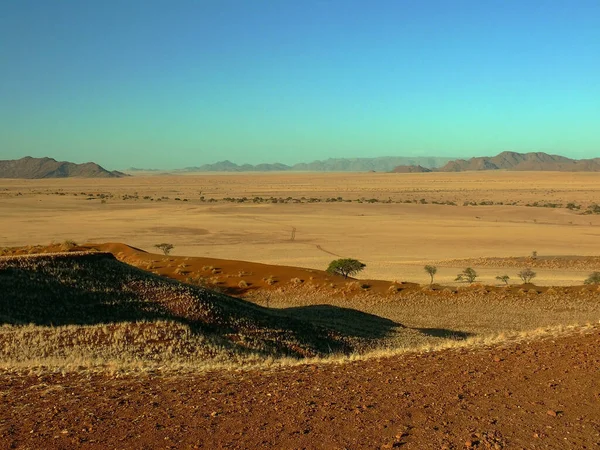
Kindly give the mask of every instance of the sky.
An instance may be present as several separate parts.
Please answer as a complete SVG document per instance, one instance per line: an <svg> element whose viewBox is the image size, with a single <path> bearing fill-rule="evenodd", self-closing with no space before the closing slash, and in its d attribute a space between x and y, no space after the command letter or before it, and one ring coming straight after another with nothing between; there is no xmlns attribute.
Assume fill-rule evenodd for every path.
<svg viewBox="0 0 600 450"><path fill-rule="evenodd" d="M384 0L378 1L330 0L102 0L21 0L0 2L0 159L47 156L75 162L94 161L108 168L180 168L229 159L238 163L280 162L289 164L336 157L416 156L491 156L503 151L543 151L577 158L600 157L600 0Z"/></svg>

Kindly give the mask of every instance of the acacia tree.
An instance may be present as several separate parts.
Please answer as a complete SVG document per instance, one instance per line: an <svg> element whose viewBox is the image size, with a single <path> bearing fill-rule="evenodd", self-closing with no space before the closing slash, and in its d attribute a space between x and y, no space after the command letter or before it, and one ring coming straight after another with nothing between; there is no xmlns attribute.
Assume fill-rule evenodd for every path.
<svg viewBox="0 0 600 450"><path fill-rule="evenodd" d="M537 274L530 268L526 268L524 269L518 273L519 278L525 283L529 283L532 279L536 277Z"/></svg>
<svg viewBox="0 0 600 450"><path fill-rule="evenodd" d="M434 276L437 272L437 267L435 266L429 265L425 265L424 268L425 272L428 273L431 279L430 281L430 285L433 285L434 280Z"/></svg>
<svg viewBox="0 0 600 450"><path fill-rule="evenodd" d="M465 269L460 273L459 273L455 279L455 281L465 281L469 283L473 283L476 279L478 275L475 270L469 267Z"/></svg>
<svg viewBox="0 0 600 450"><path fill-rule="evenodd" d="M496 276L496 279L503 282L507 285L510 278L508 275L503 275L501 276Z"/></svg>
<svg viewBox="0 0 600 450"><path fill-rule="evenodd" d="M349 258L333 260L329 265L327 269L328 273L336 274L344 276L346 278L355 274L363 270L366 265L358 260Z"/></svg>
<svg viewBox="0 0 600 450"><path fill-rule="evenodd" d="M154 247L162 251L164 255L169 255L170 251L174 248L174 245L169 243L159 243L161 244L156 244Z"/></svg>

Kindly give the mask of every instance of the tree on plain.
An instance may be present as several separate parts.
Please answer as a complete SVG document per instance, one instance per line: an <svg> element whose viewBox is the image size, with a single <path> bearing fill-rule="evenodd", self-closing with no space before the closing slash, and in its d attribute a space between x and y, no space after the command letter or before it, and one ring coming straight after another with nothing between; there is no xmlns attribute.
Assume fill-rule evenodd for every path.
<svg viewBox="0 0 600 450"><path fill-rule="evenodd" d="M169 243L159 243L161 244L156 244L154 247L162 251L164 255L169 255L171 251L174 247L174 245Z"/></svg>
<svg viewBox="0 0 600 450"><path fill-rule="evenodd" d="M503 275L501 276L496 276L496 279L503 282L506 285L508 285L508 282L510 278L508 275Z"/></svg>
<svg viewBox="0 0 600 450"><path fill-rule="evenodd" d="M332 261L329 265L327 269L328 273L341 275L347 278L358 273L363 270L366 266L365 264L355 259L347 258Z"/></svg>
<svg viewBox="0 0 600 450"><path fill-rule="evenodd" d="M536 277L537 274L530 268L526 268L524 269L518 273L519 278L525 283L530 283L532 279Z"/></svg>
<svg viewBox="0 0 600 450"><path fill-rule="evenodd" d="M425 265L424 268L425 272L429 274L431 280L430 281L430 285L433 285L434 280L434 276L437 272L437 267L435 266L429 265Z"/></svg>
<svg viewBox="0 0 600 450"><path fill-rule="evenodd" d="M455 281L464 281L469 283L473 283L476 279L478 275L475 270L469 267L465 269L460 273L459 273L455 279Z"/></svg>
<svg viewBox="0 0 600 450"><path fill-rule="evenodd" d="M600 272L594 271L596 272L592 272L584 282L584 284L591 284L596 285L600 284Z"/></svg>

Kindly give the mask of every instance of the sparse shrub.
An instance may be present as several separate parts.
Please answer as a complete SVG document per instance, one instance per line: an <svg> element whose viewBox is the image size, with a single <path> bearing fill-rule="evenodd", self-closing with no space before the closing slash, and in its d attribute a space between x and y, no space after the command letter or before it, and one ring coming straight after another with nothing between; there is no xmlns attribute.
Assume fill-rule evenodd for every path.
<svg viewBox="0 0 600 450"><path fill-rule="evenodd" d="M532 259L536 259L538 255L538 253L535 249L533 252L532 250L531 257Z"/></svg>
<svg viewBox="0 0 600 450"><path fill-rule="evenodd" d="M469 283L473 283L476 279L478 275L475 270L469 267L465 269L460 273L456 276L455 281L464 281Z"/></svg>
<svg viewBox="0 0 600 450"><path fill-rule="evenodd" d="M510 278L509 276L505 274L506 275L496 276L496 279L504 283L506 284L504 285L508 285L508 282Z"/></svg>
<svg viewBox="0 0 600 450"><path fill-rule="evenodd" d="M596 285L600 284L600 272L594 271L596 272L592 272L584 282L584 284L591 284Z"/></svg>
<svg viewBox="0 0 600 450"><path fill-rule="evenodd" d="M327 269L328 273L341 275L347 278L362 271L366 266L365 264L355 259L347 258L332 261L329 265Z"/></svg>
<svg viewBox="0 0 600 450"><path fill-rule="evenodd" d="M174 245L169 243L159 243L161 244L156 244L154 247L162 251L164 255L169 255L171 251L174 247Z"/></svg>
<svg viewBox="0 0 600 450"><path fill-rule="evenodd" d="M528 268L524 269L518 273L519 278L525 283L530 283L532 279L536 277L537 274L531 268Z"/></svg>
<svg viewBox="0 0 600 450"><path fill-rule="evenodd" d="M437 272L437 267L435 266L429 265L425 265L424 268L425 272L429 274L430 278L430 285L433 285L434 280L434 276Z"/></svg>

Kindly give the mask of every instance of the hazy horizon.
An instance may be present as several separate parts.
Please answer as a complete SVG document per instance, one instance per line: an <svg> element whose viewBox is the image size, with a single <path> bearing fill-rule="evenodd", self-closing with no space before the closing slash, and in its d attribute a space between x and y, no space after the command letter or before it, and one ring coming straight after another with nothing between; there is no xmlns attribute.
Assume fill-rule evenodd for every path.
<svg viewBox="0 0 600 450"><path fill-rule="evenodd" d="M225 0L217 2L167 1L48 2L23 0L2 5L0 35L4 82L0 85L0 159L46 156L76 162L93 161L112 170L132 167L174 169L228 160L238 164L281 163L289 165L331 158L381 157L385 156L465 158L494 155L503 151L530 152L540 151L576 158L600 157L600 101L600 30L597 26L600 2L588 0L571 2L547 1L381 1L368 4L356 1L256 2Z"/></svg>

